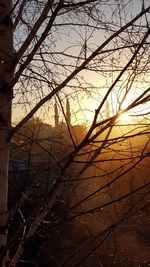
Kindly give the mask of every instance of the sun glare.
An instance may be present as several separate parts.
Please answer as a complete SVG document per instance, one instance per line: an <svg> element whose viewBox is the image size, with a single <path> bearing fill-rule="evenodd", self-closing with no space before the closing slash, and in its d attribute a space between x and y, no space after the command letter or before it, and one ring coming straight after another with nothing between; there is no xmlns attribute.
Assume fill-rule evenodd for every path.
<svg viewBox="0 0 150 267"><path fill-rule="evenodd" d="M129 121L130 117L127 112L120 114L118 118L118 121L125 121L125 122Z"/></svg>

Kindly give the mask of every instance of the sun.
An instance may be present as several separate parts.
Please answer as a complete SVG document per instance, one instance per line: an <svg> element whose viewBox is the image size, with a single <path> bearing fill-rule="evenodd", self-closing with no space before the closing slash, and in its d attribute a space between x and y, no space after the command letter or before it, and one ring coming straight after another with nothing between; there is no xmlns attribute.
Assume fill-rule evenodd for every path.
<svg viewBox="0 0 150 267"><path fill-rule="evenodd" d="M125 113L121 113L118 118L117 121L119 121L128 122L130 119L130 117L127 112L123 112Z"/></svg>

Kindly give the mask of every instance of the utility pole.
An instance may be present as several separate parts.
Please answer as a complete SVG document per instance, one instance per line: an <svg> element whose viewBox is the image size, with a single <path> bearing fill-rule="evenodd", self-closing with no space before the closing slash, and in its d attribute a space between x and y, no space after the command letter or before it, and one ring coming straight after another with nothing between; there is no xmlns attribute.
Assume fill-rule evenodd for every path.
<svg viewBox="0 0 150 267"><path fill-rule="evenodd" d="M8 212L7 203L8 181L8 174L9 152L9 147L10 145L8 141L8 136L11 129L11 111L12 95L12 91L9 85L13 77L12 68L12 62L14 57L13 44L13 26L11 18L12 0L0 0L0 248L6 245L7 237L7 230Z"/></svg>

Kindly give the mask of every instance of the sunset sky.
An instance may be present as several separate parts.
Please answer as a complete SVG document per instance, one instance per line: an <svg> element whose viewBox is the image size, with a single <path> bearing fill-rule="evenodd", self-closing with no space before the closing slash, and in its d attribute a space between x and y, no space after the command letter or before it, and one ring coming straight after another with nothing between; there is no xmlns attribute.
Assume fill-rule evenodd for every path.
<svg viewBox="0 0 150 267"><path fill-rule="evenodd" d="M108 89L114 81L122 68L132 56L132 49L128 48L123 50L110 53L102 53L96 61L89 64L89 70L85 70L81 72L81 77L78 76L78 80L71 81L71 83L62 90L60 97L64 106L65 106L65 96L68 95L70 100L72 115L72 122L76 124L81 123L89 124L93 118L95 110L99 105L105 94ZM90 55L92 50L97 48L100 45L112 34L112 30L108 31L105 31L105 25L97 25L97 28L77 27L77 31L72 27L62 27L59 38L57 32L52 36L53 42L52 53L58 52L83 58L84 56L83 46L86 38L87 42L87 56ZM140 74L134 76L133 70L125 73L112 91L108 98L110 106L111 115L115 114L127 90L129 90L121 106L122 109L126 108L133 100L147 88L149 79L148 73ZM19 120L36 104L43 94L46 95L50 90L47 86L43 84L41 92L37 93L35 88L32 93L22 93L22 90L15 88L15 95L13 109L13 121L15 122ZM106 7L102 5L100 16L105 17L109 28L109 22L114 21L113 30L118 30L117 24L123 24L132 17L138 14L141 10L141 0L137 0L124 7L125 20L123 17L123 12L120 19L119 10L116 10L116 1L110 1L110 5ZM52 62L48 64L50 71L52 67L55 73L55 70L60 73L57 77L59 83L74 70L75 64L80 65L80 58L76 64L75 61L71 56L67 57L62 55L57 58L57 63L61 60L60 62L66 64L66 67L61 66L56 69ZM35 114L48 123L53 124L54 118L53 107L56 99L50 100L45 106ZM65 23L69 21L64 16L57 19L56 24ZM133 113L141 111L149 108L148 104L133 110ZM105 118L105 106L104 104L100 115L101 119ZM110 42L104 50L110 49L114 48L114 43ZM94 23L85 17L81 20L88 24ZM16 47L18 36L14 35L14 43ZM35 62L36 69L40 72L40 63L36 64ZM122 44L118 38L116 46L117 47L121 46ZM138 22L144 25L145 23L145 18L143 18ZM149 1L145 1L145 5L148 5ZM123 46L126 45L125 40L123 40ZM113 12L115 12L115 16L113 16ZM133 39L139 38L135 36ZM38 58L38 54L34 59ZM76 18L74 23L77 23ZM43 75L43 70L40 74ZM26 102L26 96L28 99ZM69 22L71 23L71 18ZM124 34L122 34L123 39ZM26 89L28 91L27 86Z"/></svg>

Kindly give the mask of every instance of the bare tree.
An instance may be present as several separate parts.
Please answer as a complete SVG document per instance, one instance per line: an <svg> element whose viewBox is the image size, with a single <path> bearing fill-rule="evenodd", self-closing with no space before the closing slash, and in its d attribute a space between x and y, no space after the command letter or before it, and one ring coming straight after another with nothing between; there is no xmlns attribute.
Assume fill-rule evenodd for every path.
<svg viewBox="0 0 150 267"><path fill-rule="evenodd" d="M14 55L13 50L13 40L12 42L13 34L13 25L10 16L12 6L11 5L11 1L0 1L0 40L1 38L0 45L0 186L1 190L0 199L0 246L5 245L6 243L6 239L7 219L8 215L7 214L7 197L8 175L8 165L9 147L9 143L7 140L8 136L10 133L11 127L10 123L11 113L12 89L9 88L9 84L13 77L13 71L11 70L12 66L13 56Z"/></svg>
<svg viewBox="0 0 150 267"><path fill-rule="evenodd" d="M12 245L19 236L20 240L10 261L3 262L4 266L17 266L24 249L25 243L35 235L47 216L51 227L67 222L82 218L84 222L90 222L89 214L96 214L94 221L99 219L99 211L107 222L107 226L96 230L89 228L94 235L82 244L87 246L81 255L72 254L70 258L64 257L60 266L80 266L97 249L109 238L113 238L116 228L135 211L139 211L148 204L149 181L147 176L149 149L149 80L149 15L150 7L148 1L115 1L104 0L74 1L61 0L57 1L16 1L12 7L11 1L0 1L0 58L1 62L0 69L0 101L1 105L0 118L1 139L0 144L0 186L1 190L0 203L1 210L0 223L0 246L6 246L2 254L6 255ZM25 190L20 200L9 214L10 220L19 209L23 222L14 236L6 244L7 212L7 187L9 148L11 140L19 147L24 146L18 139L19 135L37 148L30 147L30 163L32 151L44 156L52 166L52 172L48 172L52 179L44 198L34 205L32 211L24 216L22 212L23 203L32 193L33 186ZM35 136L32 130L32 137L26 132L21 132L30 119L36 115L45 122L45 126L49 133L44 137ZM52 209L63 193L64 200L68 198L68 205L64 213L57 218L53 217ZM55 127L47 126L54 115L52 110L57 99L57 108L55 105ZM82 118L87 126L86 132L80 124ZM15 123L16 115L20 114L19 122ZM13 125L11 128L11 104L12 108ZM139 192L145 192L144 197L139 198ZM71 113L74 109L74 116L71 122ZM127 121L123 118L125 114L129 116ZM137 171L144 172L141 178ZM65 122L57 119L59 115ZM75 118L77 118L77 124L75 127ZM14 37L14 48L13 46L12 37ZM90 242L95 245L90 247ZM38 176L36 182L39 182Z"/></svg>

